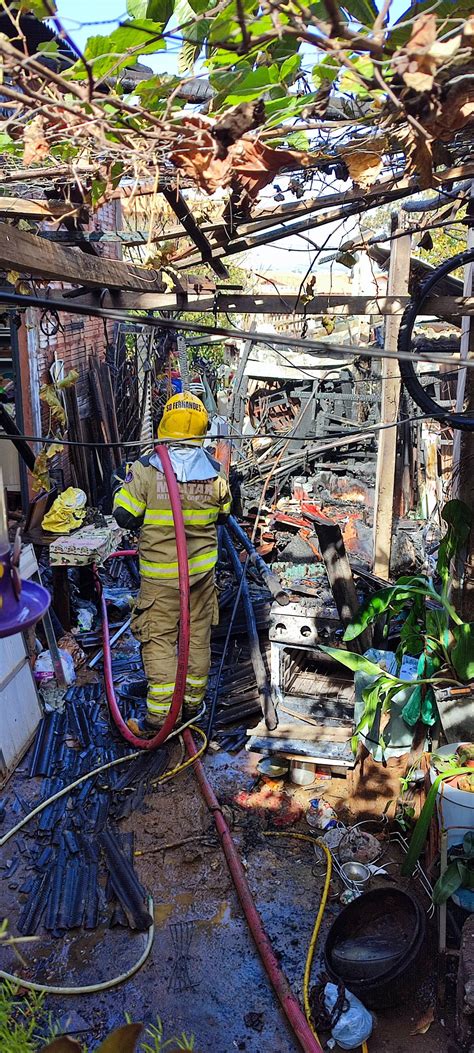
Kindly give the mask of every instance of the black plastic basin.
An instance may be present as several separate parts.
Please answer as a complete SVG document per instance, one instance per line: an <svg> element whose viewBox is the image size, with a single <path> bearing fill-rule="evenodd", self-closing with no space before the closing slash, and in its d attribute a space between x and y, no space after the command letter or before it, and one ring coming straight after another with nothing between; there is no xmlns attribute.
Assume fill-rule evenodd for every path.
<svg viewBox="0 0 474 1053"><path fill-rule="evenodd" d="M326 967L333 980L341 980L355 994L368 1001L378 1004L392 1002L398 988L395 981L401 980L408 972L418 956L424 939L426 928L425 914L414 897L399 888L375 889L362 895L342 910L332 925L327 938L325 949Z"/></svg>

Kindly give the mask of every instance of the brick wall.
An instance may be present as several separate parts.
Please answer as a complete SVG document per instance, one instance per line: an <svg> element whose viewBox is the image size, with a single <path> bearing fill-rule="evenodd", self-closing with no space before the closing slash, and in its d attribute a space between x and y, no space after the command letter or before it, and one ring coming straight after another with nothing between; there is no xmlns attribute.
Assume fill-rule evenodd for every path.
<svg viewBox="0 0 474 1053"><path fill-rule="evenodd" d="M90 356L95 355L104 360L106 352L106 336L103 320L93 317L62 313L59 318L60 325L58 330L54 318L36 310L31 313L36 335L36 348L39 384L51 382L50 368L55 361L63 363L64 373L75 370L80 374L76 389L81 417L85 418L90 415L88 375ZM89 230L99 229L109 230L120 229L120 201L113 201L99 209L88 225ZM57 463L62 472L65 487L72 483L67 449ZM97 247L100 255L116 259L121 258L121 246L109 244ZM45 435L49 425L49 412L47 406L41 403L42 430ZM107 333L109 341L113 339L114 322L107 323ZM62 291L70 287L54 283L51 287ZM84 267L86 274L88 255L84 253Z"/></svg>

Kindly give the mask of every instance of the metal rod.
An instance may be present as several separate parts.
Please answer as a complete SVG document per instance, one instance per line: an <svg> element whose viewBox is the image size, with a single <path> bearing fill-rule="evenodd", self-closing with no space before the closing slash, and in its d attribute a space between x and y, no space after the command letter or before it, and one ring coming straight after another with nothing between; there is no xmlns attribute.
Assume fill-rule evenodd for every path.
<svg viewBox="0 0 474 1053"><path fill-rule="evenodd" d="M251 563L259 573L267 586L273 598L281 605L285 605L290 602L290 598L282 586L278 578L267 565L258 553L245 532L233 516L229 516L228 524L230 528L247 552Z"/></svg>
<svg viewBox="0 0 474 1053"><path fill-rule="evenodd" d="M224 543L232 564L237 580L241 586L242 600L247 622L250 653L264 718L267 728L272 732L278 725L278 720L270 687L268 683L267 675L260 648L255 616L251 600L247 578L227 529L223 528Z"/></svg>
<svg viewBox="0 0 474 1053"><path fill-rule="evenodd" d="M131 618L129 618L116 632L110 639L110 645L112 646L124 633L129 627L131 623ZM101 648L90 662L89 664L89 668L94 668L98 663L103 655L103 649Z"/></svg>

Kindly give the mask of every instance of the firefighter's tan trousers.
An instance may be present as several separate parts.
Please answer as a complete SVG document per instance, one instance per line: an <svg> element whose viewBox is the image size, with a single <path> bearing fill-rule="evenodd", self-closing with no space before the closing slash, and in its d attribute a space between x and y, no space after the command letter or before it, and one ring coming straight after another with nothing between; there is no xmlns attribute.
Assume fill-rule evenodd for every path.
<svg viewBox="0 0 474 1053"><path fill-rule="evenodd" d="M164 718L169 711L175 684L177 665L177 648L180 613L180 592L177 583L148 581L142 578L140 590L132 617L131 629L141 644L143 664L148 682L147 707L150 718L157 720ZM195 583L190 578L190 639L189 660L184 703L188 709L198 710L205 696L210 663L210 647L211 627L218 622L218 608L213 570Z"/></svg>

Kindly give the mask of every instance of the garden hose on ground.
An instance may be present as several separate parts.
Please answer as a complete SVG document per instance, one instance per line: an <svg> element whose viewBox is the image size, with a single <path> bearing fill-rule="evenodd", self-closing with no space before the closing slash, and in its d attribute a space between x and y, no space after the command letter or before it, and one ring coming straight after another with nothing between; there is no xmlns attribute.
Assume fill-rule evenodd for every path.
<svg viewBox="0 0 474 1053"><path fill-rule="evenodd" d="M154 937L154 923L153 920L148 930L146 945L139 959L125 972L120 975L109 980L88 985L73 987L54 986L26 980L15 974L0 970L0 980L8 981L28 990L51 995L79 996L108 990L128 980L139 971L149 956L153 945ZM154 905L153 900L150 895L147 900L147 904L150 915L153 919Z"/></svg>
<svg viewBox="0 0 474 1053"><path fill-rule="evenodd" d="M288 837L309 842L320 847L325 853L327 866L325 881L320 904L309 945L305 966L303 984L303 995L306 1018L314 1036L319 1043L320 1040L312 1022L312 1017L309 999L309 988L311 971L315 949L327 901L332 872L332 858L326 843L309 835L291 831L267 831L264 836L281 837Z"/></svg>
<svg viewBox="0 0 474 1053"><path fill-rule="evenodd" d="M20 976L0 969L0 980L11 982L29 990L52 995L83 995L108 990L131 978L143 965L151 952L154 936L154 920L148 929L146 945L139 959L125 972L109 980L89 985L69 987L57 986L26 980ZM120 764L126 763L140 756L139 750L100 766L87 773L42 802L27 815L22 818L19 823L0 838L0 849L33 818L54 802L97 774ZM157 784L166 781L183 771L200 758L207 746L207 737L201 729L193 726L193 730L201 736L202 743L199 749L195 749L194 755L156 779ZM152 920L154 911L153 898L148 896L148 909Z"/></svg>

